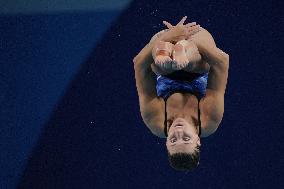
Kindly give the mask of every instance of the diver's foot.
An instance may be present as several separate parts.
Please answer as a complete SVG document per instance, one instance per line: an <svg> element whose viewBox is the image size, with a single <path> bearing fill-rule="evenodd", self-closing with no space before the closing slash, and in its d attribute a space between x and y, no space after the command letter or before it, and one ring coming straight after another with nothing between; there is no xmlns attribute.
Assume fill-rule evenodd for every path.
<svg viewBox="0 0 284 189"><path fill-rule="evenodd" d="M172 64L173 69L178 70L180 70L184 68L188 65L189 62L186 51L186 47L181 43L179 42L177 43L176 43L173 49L173 56L172 54L173 60L173 66Z"/></svg>
<svg viewBox="0 0 284 189"><path fill-rule="evenodd" d="M155 48L154 47L152 52L155 63L155 65L156 65L162 69L163 69L167 70L172 69L172 62L171 53L172 55L173 44L172 44L168 42L161 41L159 42L158 42L156 47Z"/></svg>

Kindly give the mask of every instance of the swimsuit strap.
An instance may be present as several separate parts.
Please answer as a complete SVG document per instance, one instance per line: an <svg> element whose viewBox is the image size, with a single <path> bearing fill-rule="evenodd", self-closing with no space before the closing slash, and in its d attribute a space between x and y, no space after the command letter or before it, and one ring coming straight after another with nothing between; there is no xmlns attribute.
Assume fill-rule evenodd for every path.
<svg viewBox="0 0 284 189"><path fill-rule="evenodd" d="M165 105L165 114L164 127L164 133L166 137L168 136L167 125L167 114L166 107L167 99L164 99Z"/></svg>
<svg viewBox="0 0 284 189"><path fill-rule="evenodd" d="M200 138L201 134L201 124L200 111L199 104L200 100L198 97L198 123L199 127L198 125L199 129L199 133L198 135Z"/></svg>

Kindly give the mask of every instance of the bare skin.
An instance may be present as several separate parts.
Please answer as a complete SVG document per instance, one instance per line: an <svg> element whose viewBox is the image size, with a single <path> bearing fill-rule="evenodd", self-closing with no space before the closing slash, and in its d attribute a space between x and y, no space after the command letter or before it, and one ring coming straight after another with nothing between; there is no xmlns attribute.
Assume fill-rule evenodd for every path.
<svg viewBox="0 0 284 189"><path fill-rule="evenodd" d="M154 62L152 66L152 70L158 75L165 75L173 72L177 70L182 70L193 73L204 73L209 71L209 65L202 59L197 47L191 37L200 30L200 25L196 25L196 22L192 22L185 25L185 27L191 27L197 30L197 32L193 33L188 37L179 37L178 39L168 42L160 40L157 44L152 51ZM154 35L150 42L158 38L165 32L174 27L173 25L166 21L162 22L169 28L161 31ZM187 17L186 16L176 25L183 25Z"/></svg>
<svg viewBox="0 0 284 189"><path fill-rule="evenodd" d="M188 28L182 26L171 28L168 34L161 35L160 39L154 40L143 48L139 54L133 60L134 64L136 83L139 99L141 115L144 122L147 126L156 136L164 138L165 136L163 131L164 113L164 100L156 94L156 76L152 69L156 67L153 64L154 60L152 56L152 50L162 38L163 41L171 41L179 37L191 37L198 49L202 57L202 61L206 62L210 67L206 92L205 97L200 101L199 108L201 112L202 132L201 137L206 137L214 133L217 129L222 119L224 110L224 95L227 82L229 63L229 55L217 48L213 38L208 31L202 28L199 32L193 35L185 32ZM189 93L175 93L167 99L167 104L169 135L167 142L167 147L174 151L178 150L177 145L179 142L182 152L185 145L189 146L191 145L184 140L189 132L191 140L194 140L194 144L200 141L196 136L198 132L197 127L198 121L198 101L196 97ZM172 140L169 136L174 136L176 140L176 144L175 147L171 148ZM204 71L206 70L200 67L200 71L196 68L195 72ZM178 122L180 124L177 128L172 126Z"/></svg>
<svg viewBox="0 0 284 189"><path fill-rule="evenodd" d="M167 139L166 144L168 151L170 154L187 152L188 153L194 153L196 146L201 146L200 138L199 137L196 128L185 120L186 119L180 118L176 118L169 130Z"/></svg>
<svg viewBox="0 0 284 189"><path fill-rule="evenodd" d="M169 42L160 41L158 42L156 47L153 48L153 53L152 51L155 67L158 67L158 71L157 75L165 75L171 72L173 72L177 70L184 70L188 72L192 72L202 61L201 60L201 56L198 50L198 49L192 40L188 39L187 40L183 39L174 44Z"/></svg>
<svg viewBox="0 0 284 189"><path fill-rule="evenodd" d="M170 68L164 69L159 66L153 62L151 65L152 71L157 75L166 75L171 73L177 70L182 70L186 71L190 73L208 73L210 68L209 64L205 61L202 58L201 60L194 62L190 62L188 65L181 69L174 69ZM169 64L171 64L170 62Z"/></svg>

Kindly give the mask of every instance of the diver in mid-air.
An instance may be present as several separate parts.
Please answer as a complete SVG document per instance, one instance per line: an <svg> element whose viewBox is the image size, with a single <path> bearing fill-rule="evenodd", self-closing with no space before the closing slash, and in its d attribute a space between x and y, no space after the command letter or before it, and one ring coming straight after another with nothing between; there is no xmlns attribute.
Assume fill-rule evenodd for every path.
<svg viewBox="0 0 284 189"><path fill-rule="evenodd" d="M133 60L134 64L136 84L139 100L141 115L144 122L154 135L163 138L167 138L166 143L170 165L177 170L192 170L198 166L200 157L200 137L206 137L214 133L217 129L222 119L224 110L224 95L227 83L229 64L229 55L224 52L217 47L211 34L206 30L195 23L195 22L184 24L187 17L183 17L181 21L175 26L166 21L162 22L169 28L162 31L153 36L149 43L145 46Z"/></svg>

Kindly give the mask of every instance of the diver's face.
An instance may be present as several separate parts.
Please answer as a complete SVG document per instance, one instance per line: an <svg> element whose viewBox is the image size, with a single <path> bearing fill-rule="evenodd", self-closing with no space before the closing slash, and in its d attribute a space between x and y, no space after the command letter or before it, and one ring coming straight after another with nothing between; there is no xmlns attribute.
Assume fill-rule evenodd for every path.
<svg viewBox="0 0 284 189"><path fill-rule="evenodd" d="M167 139L166 144L168 151L170 154L179 153L193 153L198 143L200 146L200 139L194 126L188 123L185 119L181 118L176 118L178 119L175 119L170 128L168 132L168 136Z"/></svg>

